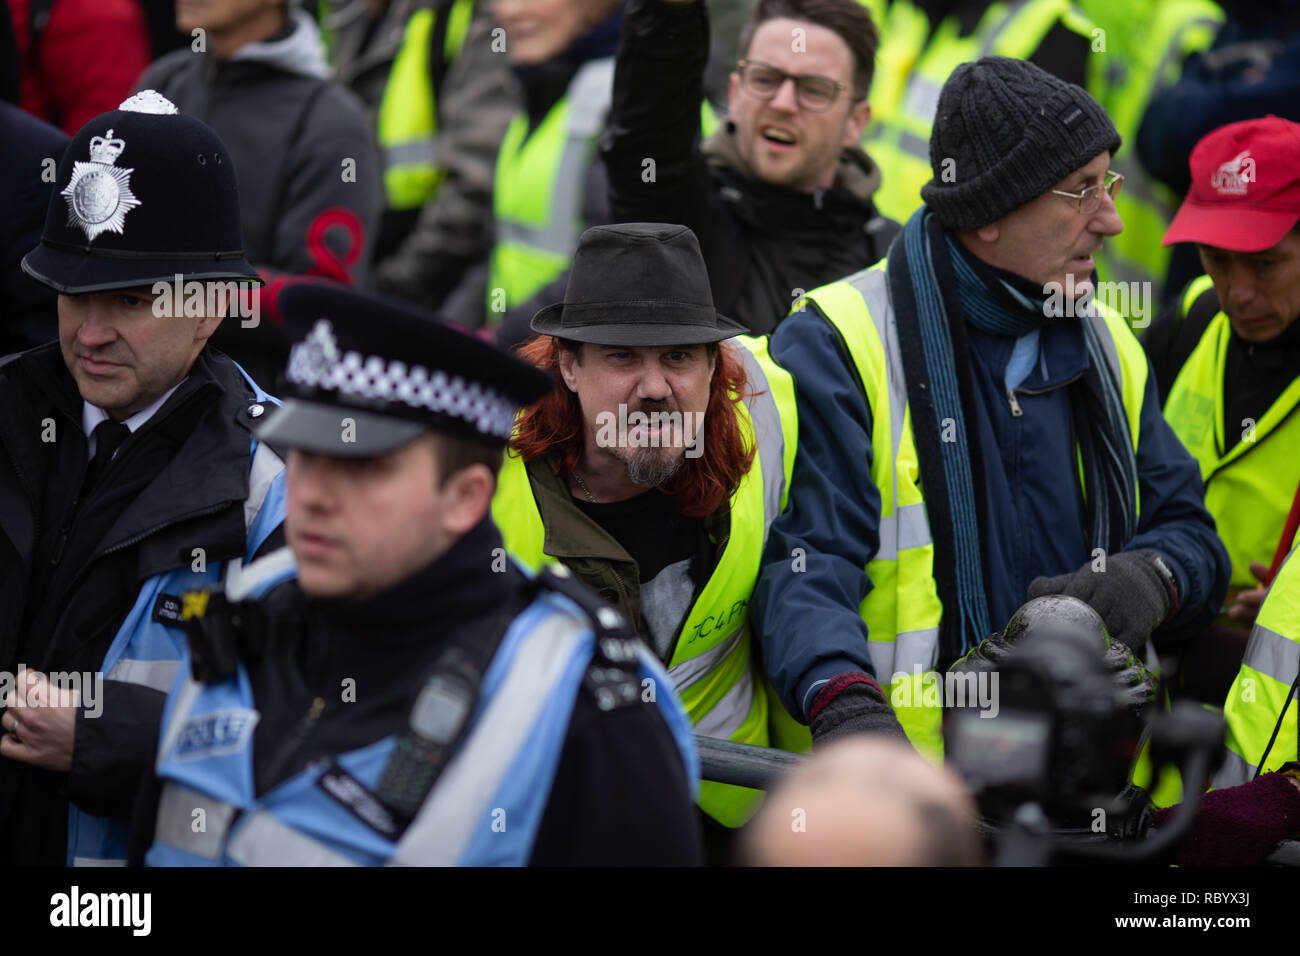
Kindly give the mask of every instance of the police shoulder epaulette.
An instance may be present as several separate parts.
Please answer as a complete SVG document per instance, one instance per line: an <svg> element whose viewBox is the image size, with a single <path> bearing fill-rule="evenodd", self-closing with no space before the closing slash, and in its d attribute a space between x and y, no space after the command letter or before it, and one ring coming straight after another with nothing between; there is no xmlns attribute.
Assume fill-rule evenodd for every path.
<svg viewBox="0 0 1300 956"><path fill-rule="evenodd" d="M564 564L552 564L544 567L537 575L537 583L564 596L579 607L592 624L595 635L595 651L584 680L584 685L602 711L638 702L641 698L638 659L639 642L620 613L603 602L596 593L576 579Z"/></svg>

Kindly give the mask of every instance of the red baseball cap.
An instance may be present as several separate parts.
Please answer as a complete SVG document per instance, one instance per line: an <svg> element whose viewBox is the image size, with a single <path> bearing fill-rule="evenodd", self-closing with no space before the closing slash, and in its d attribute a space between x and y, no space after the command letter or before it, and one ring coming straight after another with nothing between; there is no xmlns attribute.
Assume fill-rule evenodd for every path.
<svg viewBox="0 0 1300 956"><path fill-rule="evenodd" d="M1300 124L1272 116L1229 124L1212 131L1200 140L1190 155L1191 189L1165 235L1163 245L1191 241L1240 252L1259 252L1274 246L1300 219Z"/></svg>

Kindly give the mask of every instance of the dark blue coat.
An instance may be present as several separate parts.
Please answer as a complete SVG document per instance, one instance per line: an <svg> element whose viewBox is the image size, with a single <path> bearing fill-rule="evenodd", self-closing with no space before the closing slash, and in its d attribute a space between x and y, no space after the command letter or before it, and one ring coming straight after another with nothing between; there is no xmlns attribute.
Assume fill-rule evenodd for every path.
<svg viewBox="0 0 1300 956"><path fill-rule="evenodd" d="M878 545L880 495L870 477L872 418L835 334L814 303L783 320L772 337L772 354L796 379L800 437L787 510L774 524L750 609L766 665L788 710L805 718L818 683L850 670L872 671L859 605L872 585L864 570ZM977 409L967 409L967 428L978 428L985 480L985 538L982 542L984 580L992 627L1000 629L1024 600L1032 579L1074 571L1092 559L1078 477L1067 384L1082 374L1089 362L1077 319L1063 319L1042 329L1037 363L1015 392L1024 416L1014 417L1002 382L1015 339L984 334L967 325ZM1179 611L1164 627L1175 635L1205 626L1217 610L1227 588L1229 562L1204 503L1199 469L1162 417L1153 378L1149 376L1142 410L1137 458L1141 507L1139 531L1124 549L1154 548L1163 553L1177 578ZM804 548L806 572L791 574L791 553Z"/></svg>
<svg viewBox="0 0 1300 956"><path fill-rule="evenodd" d="M0 102L0 188L3 192L0 219L0 313L0 355L21 351L57 338L56 293L21 271L21 259L39 243L54 183L52 175L47 181L42 175L45 159L52 159L56 169L69 140L60 130L8 103Z"/></svg>

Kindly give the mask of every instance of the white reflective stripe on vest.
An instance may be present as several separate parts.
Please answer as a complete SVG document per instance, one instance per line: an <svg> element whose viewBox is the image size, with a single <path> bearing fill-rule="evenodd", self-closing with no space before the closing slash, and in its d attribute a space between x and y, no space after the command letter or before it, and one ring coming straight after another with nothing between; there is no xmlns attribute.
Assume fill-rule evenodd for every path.
<svg viewBox="0 0 1300 956"><path fill-rule="evenodd" d="M933 670L937 661L939 628L928 628L896 634L894 640L886 641L868 640L868 648L878 680L882 682L889 682L896 673L910 674Z"/></svg>
<svg viewBox="0 0 1300 956"><path fill-rule="evenodd" d="M850 278L848 282L862 296L884 349L887 372L891 438L891 463L893 515L880 517L880 547L873 559L897 560L897 550L923 547L933 542L923 501L899 507L896 464L902 439L907 403L906 386L895 317L888 293L887 274L882 270L871 270ZM886 542L893 542L894 550L892 555L885 550Z"/></svg>
<svg viewBox="0 0 1300 956"><path fill-rule="evenodd" d="M258 810L239 820L229 841L225 854L230 860L243 866L343 867L360 865L354 861L279 820L264 810Z"/></svg>
<svg viewBox="0 0 1300 956"><path fill-rule="evenodd" d="M106 676L105 679L148 687L165 693L169 691L173 683L180 661L119 659Z"/></svg>
<svg viewBox="0 0 1300 956"><path fill-rule="evenodd" d="M1300 669L1300 643L1257 623L1252 631L1241 663L1287 686L1291 685Z"/></svg>
<svg viewBox="0 0 1300 956"><path fill-rule="evenodd" d="M1224 748L1225 757L1224 762L1213 778L1211 785L1213 789L1219 790L1247 783L1254 779L1257 766L1248 762L1230 748Z"/></svg>
<svg viewBox="0 0 1300 956"><path fill-rule="evenodd" d="M295 566L291 549L285 546L257 559L245 567L238 561L228 562L225 577L224 588L227 598L232 602L242 600L268 580L284 573Z"/></svg>
<svg viewBox="0 0 1300 956"><path fill-rule="evenodd" d="M79 868L84 867L126 867L127 861L123 859L102 859L78 856L75 856L72 865Z"/></svg>
<svg viewBox="0 0 1300 956"><path fill-rule="evenodd" d="M568 136L554 179L547 222L540 226L532 226L508 219L497 219L497 241L531 247L548 253L569 257L577 247L587 172L590 164L593 138L604 128L612 96L614 61L610 58L591 61L582 67L571 82L568 91Z"/></svg>
<svg viewBox="0 0 1300 956"><path fill-rule="evenodd" d="M738 681L694 726L693 730L696 735L726 739L742 724L752 709L754 692L753 665L752 659Z"/></svg>
<svg viewBox="0 0 1300 956"><path fill-rule="evenodd" d="M734 346L732 352L740 358L750 385L758 394L745 404L752 420L764 485L764 549L772 524L780 514L782 497L785 493L785 476L784 472L785 440L780 415L765 372L754 354L745 346Z"/></svg>
<svg viewBox="0 0 1300 956"><path fill-rule="evenodd" d="M427 138L391 145L384 148L383 157L386 168L407 165L423 164L438 165L438 141L436 137Z"/></svg>
<svg viewBox="0 0 1300 956"><path fill-rule="evenodd" d="M168 846L214 861L220 861L223 844L236 810L232 804L168 780L161 794L155 821L155 842ZM202 829L195 830L195 822L202 819ZM202 816L195 815L201 809Z"/></svg>
<svg viewBox="0 0 1300 956"><path fill-rule="evenodd" d="M389 865L456 865L473 834L473 830L490 811L492 798L498 792L541 713L587 631L587 625L570 615L555 613L522 643L508 672L455 759L449 765L396 848Z"/></svg>
<svg viewBox="0 0 1300 956"><path fill-rule="evenodd" d="M879 528L879 545L873 560L896 560L900 550L923 547L931 543L928 521L924 503L918 502L900 507L895 505L895 514L881 517Z"/></svg>
<svg viewBox="0 0 1300 956"><path fill-rule="evenodd" d="M708 673L730 653L734 651L745 629L743 622L728 638L699 655L690 658L668 668L668 673L674 688L679 692L688 687Z"/></svg>
<svg viewBox="0 0 1300 956"><path fill-rule="evenodd" d="M249 483L249 491L244 504L244 513L245 529L250 528L262 506L274 480L284 469L284 463L276 453L264 442L258 442L250 464Z"/></svg>

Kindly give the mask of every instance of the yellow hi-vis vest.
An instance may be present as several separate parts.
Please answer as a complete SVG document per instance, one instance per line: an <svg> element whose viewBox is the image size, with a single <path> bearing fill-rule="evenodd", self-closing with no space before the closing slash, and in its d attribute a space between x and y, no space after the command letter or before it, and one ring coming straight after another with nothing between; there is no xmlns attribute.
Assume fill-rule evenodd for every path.
<svg viewBox="0 0 1300 956"><path fill-rule="evenodd" d="M612 96L614 64L613 58L588 61L573 77L566 92L530 135L527 115L521 111L513 117L499 149L494 178L495 243L490 259L487 298L489 324L498 324L505 312L521 305L568 268L584 227L583 205L587 172L606 124ZM707 137L716 126L716 116L706 101L701 105L701 131Z"/></svg>
<svg viewBox="0 0 1300 956"><path fill-rule="evenodd" d="M908 80L925 48L930 32L930 22L927 14L908 0L893 0L887 4L887 9L880 9L886 0L860 0L868 9L881 37L870 89L871 122L882 127L892 122L899 109Z"/></svg>
<svg viewBox="0 0 1300 956"><path fill-rule="evenodd" d="M873 586L860 606L869 633L868 647L876 675L911 742L924 754L937 758L944 753L941 730L943 681L936 670L942 607L934 577L934 545L922 491L920 465L914 439L894 311L889 296L886 259L872 267L808 293L837 332L851 360L872 417L872 478L881 496L879 546L864 570ZM1112 371L1119 383L1135 452L1148 366L1146 357L1123 318L1099 308L1094 321Z"/></svg>
<svg viewBox="0 0 1300 956"><path fill-rule="evenodd" d="M1097 255L1098 276L1107 281L1151 282L1149 302L1158 300L1172 250L1160 244L1179 199L1163 184L1148 175L1137 159L1136 140L1143 114L1154 96L1178 81L1186 56L1209 48L1225 15L1213 0L1080 0L1079 5L1095 25L1088 88L1108 113L1123 140L1123 148L1111 159L1111 168L1126 177L1115 205L1123 224L1123 233L1106 237L1104 249Z"/></svg>
<svg viewBox="0 0 1300 956"><path fill-rule="evenodd" d="M745 440L757 448L754 462L732 497L729 536L716 568L681 623L667 669L696 734L763 746L774 743L787 749L807 751L812 747L808 729L789 716L762 673L749 622L748 605L759 571L770 526L785 506L797 440L797 415L792 377L771 360L766 339L741 336L724 345L743 363L753 396L735 405ZM493 504L493 517L501 531L507 552L531 569L555 560L547 551L547 535L523 460L511 453L504 463ZM757 808L759 791L705 780L699 794L699 806L722 825L735 828L746 822Z"/></svg>
<svg viewBox="0 0 1300 956"><path fill-rule="evenodd" d="M1300 703L1291 692L1300 666L1300 562L1294 549L1285 560L1270 588L1252 630L1237 677L1225 701L1224 714L1228 724L1225 761L1212 781L1217 790L1251 781L1258 767L1261 773L1272 771L1289 761L1298 760L1297 719ZM1266 748L1269 753L1260 768ZM1291 702L1283 716L1288 698Z"/></svg>
<svg viewBox="0 0 1300 956"><path fill-rule="evenodd" d="M612 57L588 62L576 72L564 95L529 136L527 115L521 110L512 118L499 150L494 179L494 208L496 239L490 260L487 311L490 321L499 322L504 311L519 306L568 267L583 227L584 182L606 122L612 95L614 64Z"/></svg>
<svg viewBox="0 0 1300 956"><path fill-rule="evenodd" d="M930 158L929 141L941 89L956 66L989 54L1025 58L1032 55L1052 27L1059 21L1081 36L1090 37L1092 24L1069 0L1018 0L1014 3L998 2L991 4L972 34L959 37L960 24L956 16L947 17L935 27L930 40L914 66L894 110L886 98L886 116L870 123L864 134L863 147L882 170L882 186L872 197L881 214L904 223L922 203L920 190L933 176ZM916 30L918 26L908 17L909 29ZM954 177L962 175L961 170L953 170ZM895 82L887 76L882 82Z"/></svg>
<svg viewBox="0 0 1300 956"><path fill-rule="evenodd" d="M432 197L446 172L438 164L436 95L429 67L430 43L435 30L437 13L434 9L422 8L411 13L378 109L377 134L384 166L384 182L389 208L401 210L419 208ZM455 0L448 9L443 53L448 61L455 59L462 50L473 13L473 0Z"/></svg>
<svg viewBox="0 0 1300 956"><path fill-rule="evenodd" d="M1257 583L1248 568L1252 560L1270 564L1300 479L1300 372L1259 420L1225 425L1225 370L1232 325L1222 310L1212 320L1172 384L1163 410L1168 423L1199 464L1205 487L1205 505L1213 516L1232 563L1231 588L1254 588ZM1201 276L1189 286L1181 306L1185 317L1193 302L1213 284L1209 276Z"/></svg>

